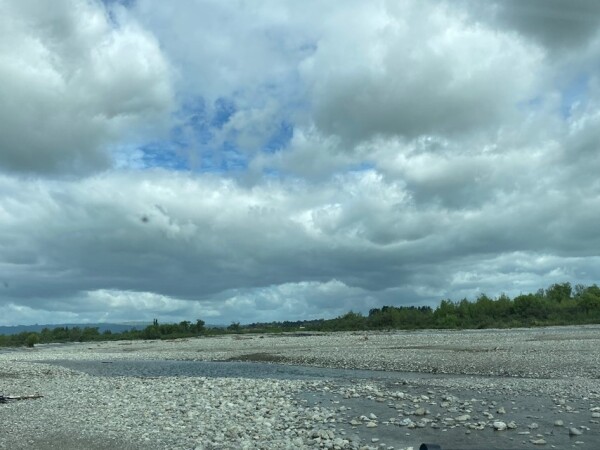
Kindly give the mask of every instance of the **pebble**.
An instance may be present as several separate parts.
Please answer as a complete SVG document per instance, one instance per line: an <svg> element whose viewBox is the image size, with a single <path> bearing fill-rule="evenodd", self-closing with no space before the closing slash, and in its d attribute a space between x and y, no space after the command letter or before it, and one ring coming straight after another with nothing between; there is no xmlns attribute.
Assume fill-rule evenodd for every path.
<svg viewBox="0 0 600 450"><path fill-rule="evenodd" d="M507 424L504 422L500 421L496 421L494 422L493 423L493 428L498 431L503 431L507 429Z"/></svg>
<svg viewBox="0 0 600 450"><path fill-rule="evenodd" d="M414 415L418 416L422 416L426 414L426 412L425 408L421 407L415 410Z"/></svg>

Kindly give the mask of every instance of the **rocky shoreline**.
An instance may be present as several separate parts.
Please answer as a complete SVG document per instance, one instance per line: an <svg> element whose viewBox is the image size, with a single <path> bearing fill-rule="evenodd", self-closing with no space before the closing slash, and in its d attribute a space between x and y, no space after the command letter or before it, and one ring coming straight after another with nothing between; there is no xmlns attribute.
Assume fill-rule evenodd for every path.
<svg viewBox="0 0 600 450"><path fill-rule="evenodd" d="M448 331L266 335L247 335L165 341L108 342L42 346L0 353L0 394L21 395L42 394L43 398L1 404L0 449L227 449L290 449L303 448L396 449L417 448L421 442L437 442L450 448L574 448L590 450L600 448L600 327L594 326L506 330ZM424 373L430 375L395 379L315 380L284 380L248 378L94 376L55 365L60 360L109 362L123 360L256 361L324 367Z"/></svg>

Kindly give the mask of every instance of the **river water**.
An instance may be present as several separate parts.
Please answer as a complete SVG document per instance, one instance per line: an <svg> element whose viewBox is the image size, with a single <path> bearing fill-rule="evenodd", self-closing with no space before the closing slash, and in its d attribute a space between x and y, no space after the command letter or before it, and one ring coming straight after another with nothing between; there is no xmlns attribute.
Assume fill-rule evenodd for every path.
<svg viewBox="0 0 600 450"><path fill-rule="evenodd" d="M388 380L393 381L428 378L432 379L433 375L416 373L339 369L286 365L269 363L251 362L188 361L164 360L128 360L86 361L58 360L51 363L96 376L173 377L215 377L238 378L304 380L354 380L358 379L369 380Z"/></svg>

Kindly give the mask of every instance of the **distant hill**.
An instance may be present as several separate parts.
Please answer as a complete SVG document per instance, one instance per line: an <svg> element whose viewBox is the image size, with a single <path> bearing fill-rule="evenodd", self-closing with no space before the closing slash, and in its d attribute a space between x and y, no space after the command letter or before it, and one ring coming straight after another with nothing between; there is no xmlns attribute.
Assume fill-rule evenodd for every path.
<svg viewBox="0 0 600 450"><path fill-rule="evenodd" d="M75 327L86 328L98 328L100 333L109 330L114 333L119 333L133 329L142 330L149 325L151 325L151 322L140 322L138 323L127 323L123 324L109 323L102 323L70 324L44 324L8 326L0 326L0 335L9 335L18 334L24 332L40 332L43 328L53 329L59 327L66 327L71 328Z"/></svg>

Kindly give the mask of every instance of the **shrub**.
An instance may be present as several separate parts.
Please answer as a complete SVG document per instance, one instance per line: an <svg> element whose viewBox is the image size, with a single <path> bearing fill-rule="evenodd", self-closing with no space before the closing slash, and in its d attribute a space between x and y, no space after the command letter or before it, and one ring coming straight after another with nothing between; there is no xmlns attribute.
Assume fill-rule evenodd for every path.
<svg viewBox="0 0 600 450"><path fill-rule="evenodd" d="M39 342L39 338L37 334L32 333L28 335L26 339L26 343L27 347L32 348Z"/></svg>

